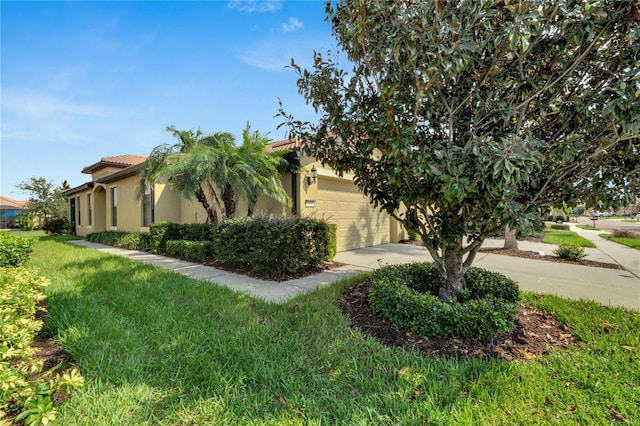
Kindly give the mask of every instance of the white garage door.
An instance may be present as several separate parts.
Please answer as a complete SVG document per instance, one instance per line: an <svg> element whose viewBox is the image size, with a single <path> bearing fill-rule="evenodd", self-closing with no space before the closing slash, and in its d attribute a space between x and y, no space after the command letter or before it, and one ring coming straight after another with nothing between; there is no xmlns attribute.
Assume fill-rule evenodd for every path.
<svg viewBox="0 0 640 426"><path fill-rule="evenodd" d="M316 201L316 211L329 222L337 225L337 251L341 251L386 243L390 243L390 220L388 215L374 208L351 181L343 181L320 176L318 180L318 189Z"/></svg>

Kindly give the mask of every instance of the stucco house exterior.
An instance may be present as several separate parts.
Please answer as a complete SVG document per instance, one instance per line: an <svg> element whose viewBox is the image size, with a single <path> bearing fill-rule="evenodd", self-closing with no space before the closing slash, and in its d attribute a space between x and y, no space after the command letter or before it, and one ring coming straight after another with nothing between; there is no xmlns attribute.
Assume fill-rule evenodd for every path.
<svg viewBox="0 0 640 426"><path fill-rule="evenodd" d="M91 180L62 193L69 199L70 218L75 224L75 233L80 236L103 231L148 232L150 222L169 221L177 223L204 223L207 218L206 212L196 200L188 201L181 199L166 181L160 181L146 191L143 198L138 197L139 174L147 157L128 154L102 158L97 162L84 168L82 172L91 175ZM265 197L259 197L254 212L258 214L298 215L326 220L337 225L337 250L340 251L398 241L407 237L398 221L373 207L353 183L353 176L338 177L332 170L321 166L314 158L301 155L298 142L286 140L269 144L268 150L290 150L293 161L300 161L299 173L280 173L283 187L292 200L292 207L285 207ZM248 208L238 205L237 214L246 214Z"/></svg>

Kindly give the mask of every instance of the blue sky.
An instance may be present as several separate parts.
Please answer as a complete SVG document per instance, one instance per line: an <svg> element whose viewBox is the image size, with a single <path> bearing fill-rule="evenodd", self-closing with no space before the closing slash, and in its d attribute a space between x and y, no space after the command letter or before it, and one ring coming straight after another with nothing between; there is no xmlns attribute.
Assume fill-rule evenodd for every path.
<svg viewBox="0 0 640 426"><path fill-rule="evenodd" d="M50 2L0 1L1 31L1 95L0 195L26 200L26 195L15 188L16 184L31 177L44 177L59 185L66 179L74 187L91 179L80 172L82 168L98 161L101 157L125 154L148 155L156 145L175 142L165 129L169 124L181 129L201 128L204 132L229 131L238 136L249 120L253 129L266 133L274 140L284 139L287 131L277 128L278 97L284 103L286 111L302 119L313 119L313 112L297 92L296 73L286 67L293 57L301 66L310 67L314 51L336 50L329 23L325 22L324 1L231 1Z"/></svg>

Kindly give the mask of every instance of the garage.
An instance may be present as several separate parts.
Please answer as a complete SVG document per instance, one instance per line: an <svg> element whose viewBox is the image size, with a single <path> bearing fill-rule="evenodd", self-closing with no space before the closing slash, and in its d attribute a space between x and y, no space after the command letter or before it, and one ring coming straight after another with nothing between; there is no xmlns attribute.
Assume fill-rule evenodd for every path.
<svg viewBox="0 0 640 426"><path fill-rule="evenodd" d="M320 176L317 183L316 212L322 212L322 218L337 225L337 251L341 251L386 243L390 243L390 217L385 213L375 209L363 195L359 193L358 188L350 181Z"/></svg>

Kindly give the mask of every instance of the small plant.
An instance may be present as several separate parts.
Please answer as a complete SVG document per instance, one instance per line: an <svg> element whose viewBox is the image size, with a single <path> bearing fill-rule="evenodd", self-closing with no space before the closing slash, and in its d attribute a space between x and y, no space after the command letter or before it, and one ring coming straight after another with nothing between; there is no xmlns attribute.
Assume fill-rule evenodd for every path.
<svg viewBox="0 0 640 426"><path fill-rule="evenodd" d="M619 238L640 239L640 232L624 229L621 230L617 229L612 232L613 237Z"/></svg>
<svg viewBox="0 0 640 426"><path fill-rule="evenodd" d="M571 244L560 244L559 248L553 252L563 259L574 261L578 261L587 255L585 253L584 248L577 245Z"/></svg>
<svg viewBox="0 0 640 426"><path fill-rule="evenodd" d="M61 235L67 231L69 222L68 222L67 218L61 217L57 217L53 218L49 218L44 221L42 228L47 234L54 235Z"/></svg>
<svg viewBox="0 0 640 426"><path fill-rule="evenodd" d="M15 219L15 223L19 228L20 230L25 231L30 231L34 229L35 227L35 222L30 214L26 212L22 212L22 214Z"/></svg>
<svg viewBox="0 0 640 426"><path fill-rule="evenodd" d="M28 261L33 250L33 240L12 235L8 232L0 232L0 267L16 267L21 265Z"/></svg>
<svg viewBox="0 0 640 426"><path fill-rule="evenodd" d="M34 358L36 351L31 344L43 325L41 320L36 319L38 312L43 310L39 303L45 298L43 290L50 282L32 271L17 266L17 268L0 268L0 298L3 302L0 306L0 320L2 324L2 342L0 349L0 424L4 424L3 419L8 413L15 414L15 422L23 422L27 425L46 425L56 418L56 399L83 385L83 377L73 368L63 373L55 373L56 367L46 372L42 372L43 362Z"/></svg>

